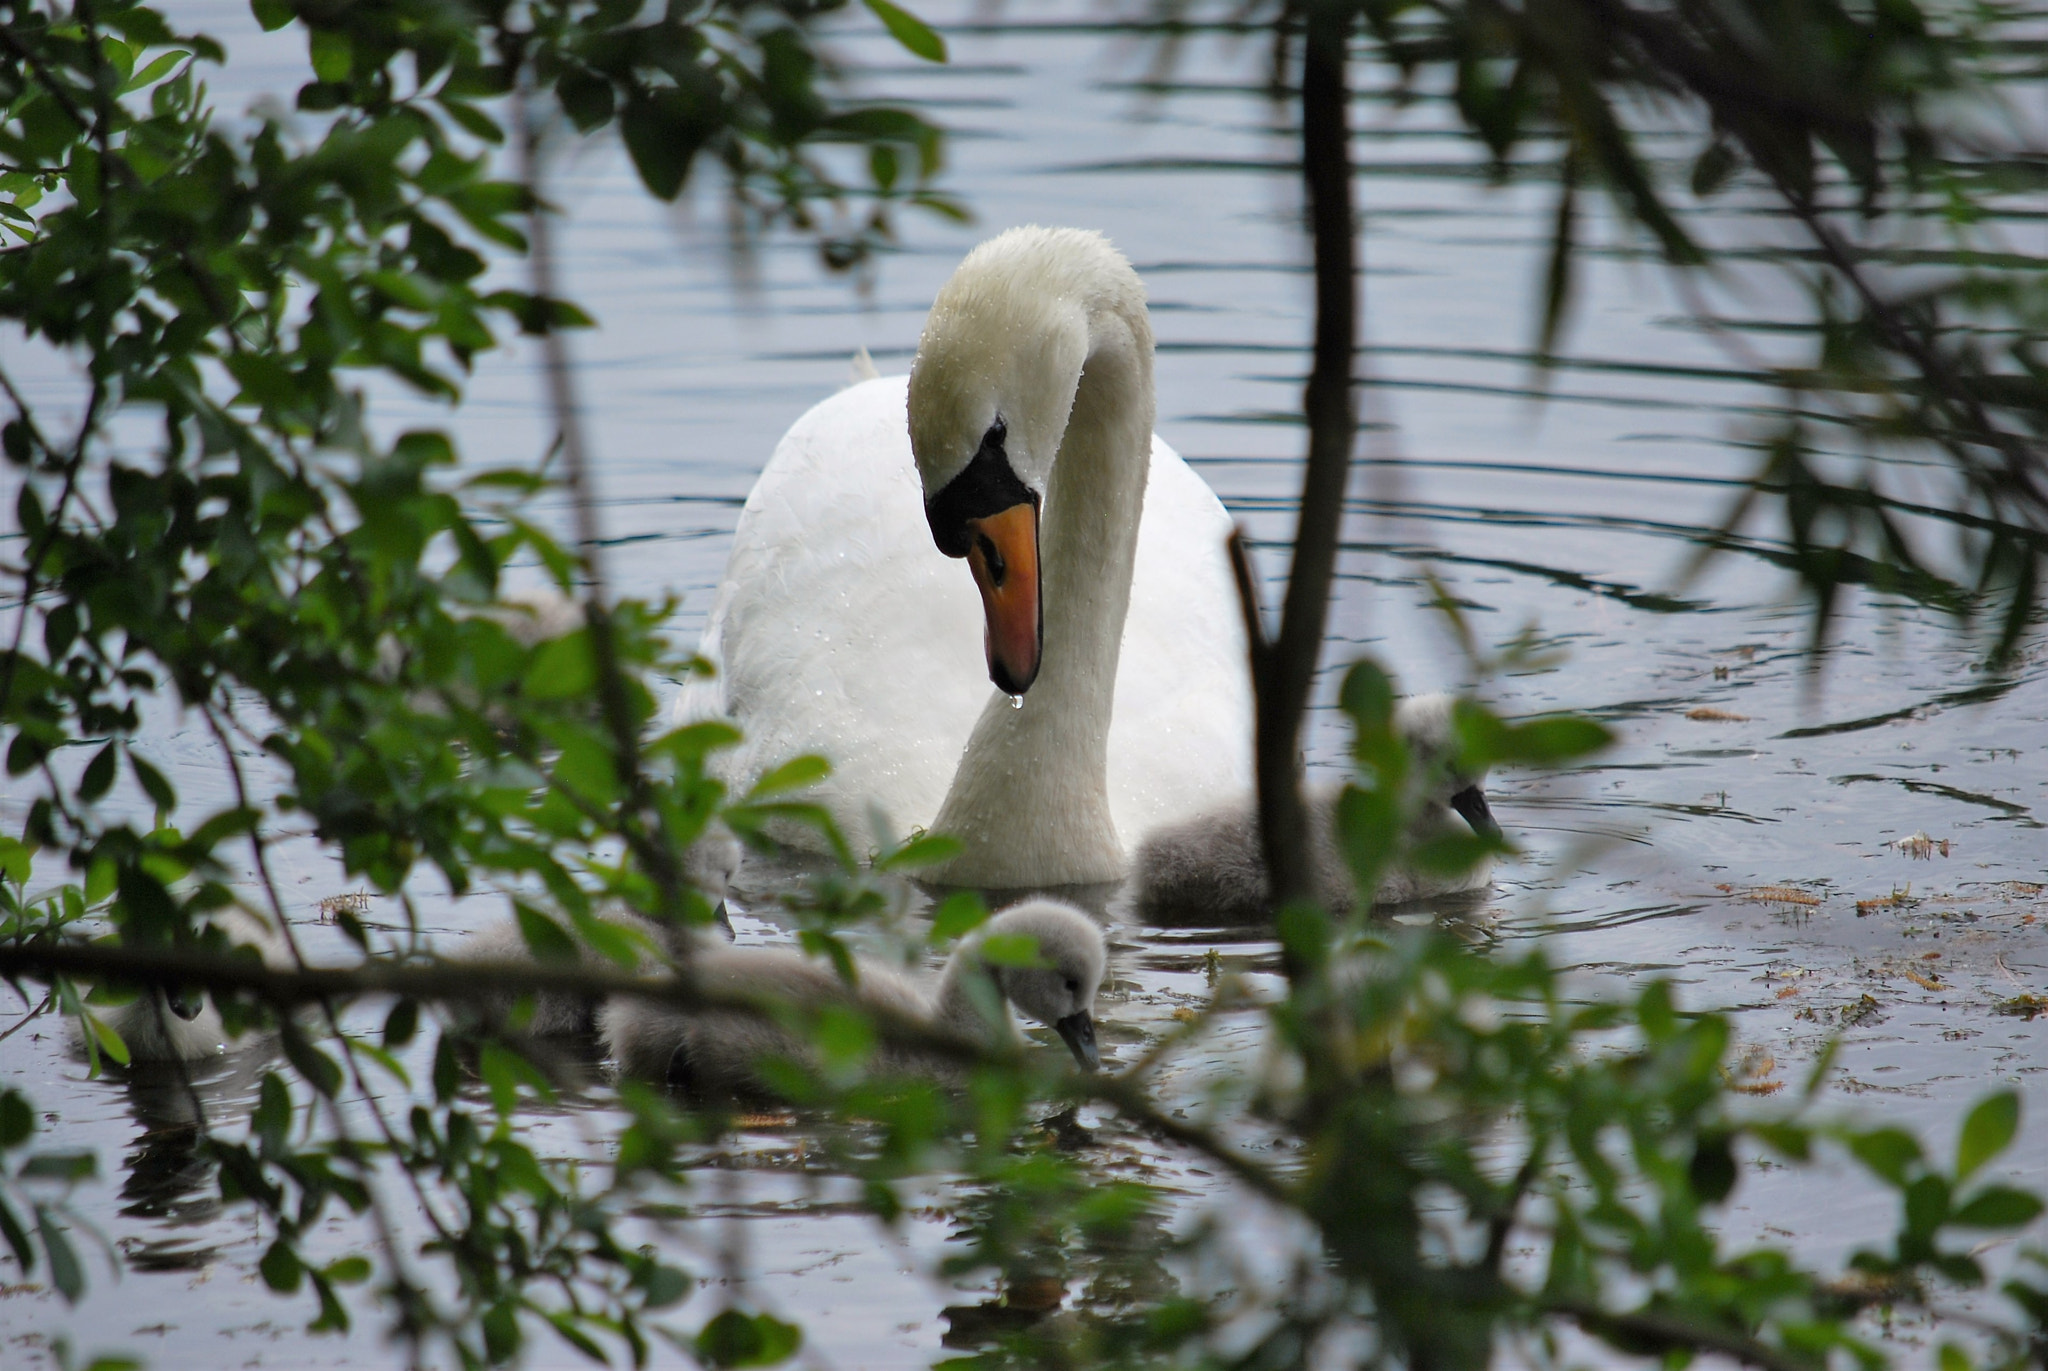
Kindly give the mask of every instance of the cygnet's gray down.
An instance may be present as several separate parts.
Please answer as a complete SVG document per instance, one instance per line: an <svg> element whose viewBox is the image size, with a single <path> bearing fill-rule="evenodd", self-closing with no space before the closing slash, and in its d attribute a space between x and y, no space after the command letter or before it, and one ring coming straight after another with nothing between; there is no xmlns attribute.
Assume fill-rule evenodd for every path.
<svg viewBox="0 0 2048 1371"><path fill-rule="evenodd" d="M965 1037L992 1044L1014 1040L1016 1029L1004 1003L1057 1030L1083 1069L1099 1069L1092 1008L1107 963L1104 942L1096 923L1075 907L1048 899L1031 899L998 913L956 950L930 992L898 970L867 958L857 961L857 987L850 987L829 964L786 948L719 948L701 952L692 966L710 988L783 999L802 1005L849 1001L905 1014ZM801 1041L772 1022L737 1011L685 1011L634 997L613 997L598 1017L601 1039L623 1075L658 1081L700 1097L762 1097L774 1094L756 1070L764 1057L806 1058ZM1023 935L1036 940L1041 966L1027 969L989 963L981 954L989 937ZM884 1046L874 1065L886 1072L947 1076L949 1064L929 1054Z"/></svg>
<svg viewBox="0 0 2048 1371"><path fill-rule="evenodd" d="M133 999L99 1017L121 1037L132 1063L182 1061L193 1062L221 1056L242 1040L229 1034L210 996L196 988L155 986L144 990ZM230 908L212 918L233 944L254 948L269 967L289 966L288 952L277 932L261 917L238 908Z"/></svg>
<svg viewBox="0 0 2048 1371"><path fill-rule="evenodd" d="M685 853L685 873L716 909L717 922L729 939L732 932L725 903L731 881L740 864L743 849L738 839L721 825L701 836ZM588 1035L596 1029L597 998L563 992L541 992L532 996L534 1012L522 1031L537 1037ZM448 954L449 960L473 963L527 962L533 955L515 918L508 915L473 933ZM609 909L601 915L606 921L636 930L669 956L679 956L696 931L653 922L627 910ZM522 996L507 990L487 995L483 1006L490 1017L503 1023ZM589 946L580 948L580 965L593 970L620 970L616 963Z"/></svg>
<svg viewBox="0 0 2048 1371"><path fill-rule="evenodd" d="M1135 856L1129 885L1133 911L1138 920L1155 925L1251 923L1271 914L1271 899L1255 800L1248 799L1146 835ZM1441 785L1423 797L1408 835L1418 842L1445 831L1467 830L1486 836L1499 835L1482 788L1485 777L1446 773ZM1309 795L1310 853L1317 895L1329 909L1347 909L1354 900L1353 885L1336 830L1335 811L1342 786L1315 787ZM1395 708L1394 725L1420 767L1436 766L1451 749L1452 696L1433 694L1402 699ZM1392 903L1483 889L1490 883L1490 857L1465 874L1450 878L1396 864L1383 874L1374 901Z"/></svg>

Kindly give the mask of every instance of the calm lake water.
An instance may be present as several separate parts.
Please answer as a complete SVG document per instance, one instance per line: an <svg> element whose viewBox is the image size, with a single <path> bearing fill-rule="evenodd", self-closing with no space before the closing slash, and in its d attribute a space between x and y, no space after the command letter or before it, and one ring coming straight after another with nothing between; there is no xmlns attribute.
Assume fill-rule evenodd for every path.
<svg viewBox="0 0 2048 1371"><path fill-rule="evenodd" d="M1439 102L1360 106L1369 416L1328 660L1372 652L1412 691L1468 686L1478 674L1428 602L1440 576L1487 652L1528 629L1544 654L1482 684L1503 711L1586 710L1614 725L1622 744L1573 774L1494 778L1494 812L1527 853L1461 921L1482 941L1543 944L1592 983L1670 976L1689 1005L1730 1011L1765 1080L1794 1081L1833 1031L1844 1033L1830 1107L1919 1128L1947 1147L1967 1102L2001 1085L2026 1097L2028 1128L2004 1170L2048 1186L2048 1077L2040 1023L1995 1014L1995 1001L2048 990L2048 659L2037 637L2012 675L1992 680L1944 622L1907 604L1857 602L1824 671L1808 672L1805 612L1770 559L1773 529L1688 582L1680 574L1753 460L1758 361L1798 356L1805 339L1764 326L1799 315L1802 299L1773 260L1780 232L1736 197L1698 221L1703 233L1760 248L1752 273L1704 288L1712 309L1755 326L1716 335L1638 244L1599 219L1566 352L1539 401L1527 357L1551 196L1541 181L1493 189ZM1196 40L1159 90L1148 40L1045 7L924 4L946 26L953 62L924 67L857 26L841 47L867 90L913 101L954 130L948 186L976 211L971 229L915 218L862 284L824 274L808 246L780 237L736 258L715 195L676 211L649 203L614 146L592 143L558 166L569 290L602 324L574 340L599 468L612 577L626 593L679 596L678 640L695 641L744 494L784 428L845 380L858 347L889 372L907 367L929 300L967 248L998 229L1031 221L1103 229L1147 279L1158 337L1159 425L1281 564L1304 435L1294 416L1306 363L1310 291L1288 129L1258 89L1264 50L1251 40ZM3 1079L30 1087L55 1138L98 1148L104 1180L79 1202L129 1264L118 1280L95 1258L90 1297L73 1309L37 1282L0 1287L0 1363L51 1366L51 1338L176 1366L376 1365L390 1359L373 1310L349 1340L307 1338L310 1302L271 1297L255 1274L264 1239L251 1215L224 1212L182 1133L191 1105L161 1082L88 1079L59 1025L39 1024L0 1045ZM885 1233L787 1129L745 1135L715 1159L693 1216L651 1223L649 1239L695 1250L737 1236L751 1297L806 1324L810 1363L844 1368L918 1366L943 1357L944 1309L990 1299L994 1282L936 1280L962 1198L937 1181L901 1229ZM1256 986L1275 976L1276 950L1253 930L1147 930L1112 915L1116 979L1102 1008L1109 1058L1127 1060L1208 993L1201 966L1209 947ZM1827 1261L1889 1230L1883 1197L1836 1171L1822 1181L1761 1168L1746 1176L1727 1223ZM484 366L459 416L399 394L379 398L379 423L453 425L473 462L531 462L547 425L531 351L515 348ZM257 35L237 7L191 2L178 10L230 42L236 65L213 82L230 111L301 80L299 39ZM1102 1166L1168 1184L1180 1233L1232 1198L1186 1161L1109 1130ZM601 1160L613 1114L601 1077L583 1095L528 1125L551 1151ZM200 807L226 802L204 739L167 711L152 743L183 794ZM314 948L339 947L316 903L348 888L338 870L303 841L288 850L288 882ZM1248 1020L1226 1024L1162 1086L1189 1095L1257 1061ZM203 1083L209 1110L231 1128L268 1063L259 1050L225 1063ZM744 942L783 938L772 904L786 872L744 872ZM451 944L500 906L427 897L430 932ZM1289 1235L1252 1215L1244 1245L1251 1280ZM1905 1362L1931 1358L1928 1330L1899 1324L1889 1334ZM1068 1303L1085 1309L1115 1296L1077 1276ZM1319 761L1341 740L1325 711L1313 735ZM533 1365L576 1363L566 1346L541 1342ZM64 374L14 357L55 396ZM2039 224L2014 229L2018 246L2039 252ZM1175 1264L1158 1279L1213 1279ZM366 1240L337 1224L336 1251Z"/></svg>

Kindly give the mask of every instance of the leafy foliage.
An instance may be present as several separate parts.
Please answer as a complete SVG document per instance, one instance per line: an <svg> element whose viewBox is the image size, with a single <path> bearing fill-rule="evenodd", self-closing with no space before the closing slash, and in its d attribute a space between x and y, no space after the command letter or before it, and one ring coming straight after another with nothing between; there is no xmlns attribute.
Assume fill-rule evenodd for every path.
<svg viewBox="0 0 2048 1371"><path fill-rule="evenodd" d="M1815 644L1824 644L1840 594L1856 587L1920 600L1987 624L1991 659L2006 661L2035 617L2048 545L2048 392L2039 353L2048 325L2038 284L2040 259L2012 240L2038 190L2040 150L2015 84L2032 76L2030 17L2010 8L1925 0L1675 0L1289 0L1254 6L1159 0L1152 7L1184 27L1257 13L1279 36L1274 71L1311 21L1362 34L1396 78L1389 99L1447 101L1500 177L1556 185L1536 350L1548 356L1562 338L1587 250L1585 197L1601 191L1703 303L1714 283L1756 279L1759 260L1778 264L1807 308L1768 330L1806 340L1803 361L1770 362L1780 351L1725 320L1719 331L1746 366L1769 373L1783 393L1777 415L1743 437L1762 454L1749 492L1726 512L1709 553L1753 517L1782 522L1794 571L1815 601ZM1946 479L1929 483L1921 453L1939 454ZM1759 208L1785 231L1753 236ZM1661 151L1682 138L1693 151L1680 161Z"/></svg>

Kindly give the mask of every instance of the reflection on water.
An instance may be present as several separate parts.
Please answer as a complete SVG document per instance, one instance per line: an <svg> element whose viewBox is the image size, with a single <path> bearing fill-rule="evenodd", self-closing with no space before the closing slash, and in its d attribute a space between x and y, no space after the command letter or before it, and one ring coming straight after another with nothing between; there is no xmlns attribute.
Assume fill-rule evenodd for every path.
<svg viewBox="0 0 2048 1371"><path fill-rule="evenodd" d="M148 1231L122 1242L123 1258L138 1272L200 1271L219 1256L206 1228L222 1210L216 1167L203 1146L205 1131L234 1133L255 1107L262 1077L280 1057L273 1045L255 1045L198 1063L146 1063L114 1077L123 1091L137 1132L121 1164L120 1215L150 1222Z"/></svg>
<svg viewBox="0 0 2048 1371"><path fill-rule="evenodd" d="M1583 708L1615 725L1621 746L1567 776L1498 775L1488 789L1496 817L1527 851L1475 908L1395 910L1392 919L1454 917L1477 946L1540 947L1586 980L1671 976L1687 1003L1724 1009L1788 1079L1839 1031L1838 1101L1947 1138L1966 1101L2001 1082L2022 1092L2032 1128L2048 1126L2042 1021L1994 1013L1997 1001L2048 991L2048 659L2037 644L1998 680L1940 622L1904 603L1853 605L1824 667L1808 670L1806 610L1787 601L1777 529L1745 525L1703 576L1675 575L1723 517L1754 460L1760 374L1801 353L1770 222L1737 195L1699 219L1712 236L1757 247L1714 308L1741 346L1707 330L1634 244L1591 216L1582 308L1540 396L1526 351L1552 204L1542 185L1489 188L1479 153L1446 133L1449 112L1426 97L1403 113L1360 105L1369 432L1350 500L1329 662L1374 652L1410 691L1458 688L1476 673L1429 605L1442 576L1483 652L1525 633L1538 651L1483 687L1507 713ZM630 594L682 596L677 637L694 640L752 476L793 418L844 382L859 346L891 371L905 366L931 295L973 241L1019 222L1071 223L1107 231L1147 278L1159 340L1159 427L1248 526L1270 576L1292 522L1309 297L1289 144L1259 86L1255 45L1192 41L1162 87L1137 35L1020 10L989 24L974 0L915 6L949 25L950 67L914 65L869 37L845 45L873 87L926 105L957 130L950 184L980 215L972 229L912 221L865 291L823 276L802 244L766 244L737 292L710 200L678 214L648 204L615 149L593 145L561 169L570 290L603 324L578 338L615 580ZM759 1122L701 1150L691 1191L646 1197L648 1236L690 1259L740 1238L729 1280L808 1328L819 1360L841 1367L919 1365L1008 1336L1076 1337L1157 1291L1277 1288L1289 1278L1296 1234L1178 1155L1086 1112L1066 1124L1098 1174L1155 1181L1168 1198L1115 1261L1048 1234L1029 1268L993 1272L967 1261L985 1224L1017 1221L986 1197L930 1180L894 1229L879 1229L809 1122ZM192 1095L232 1135L252 1107L261 1054L208 1064L187 1094L158 1075L87 1082L56 1031L8 1039L0 1067L56 1116L46 1126L119 1174L80 1203L132 1260L119 1283L100 1268L77 1311L36 1290L0 1292L0 1355L44 1366L51 1334L176 1365L381 1364L380 1343L302 1337L310 1306L269 1296L253 1275L264 1237L243 1212L218 1208L216 1179L193 1145ZM1152 930L1130 924L1112 890L1082 899L1109 923L1114 966L1100 1006L1105 1057L1127 1064L1226 988L1252 999L1276 993L1279 952L1266 928ZM1824 1262L1880 1230L1891 1215L1874 1191L1762 1171L1746 1177L1727 1227L1739 1238L1765 1231ZM539 458L537 356L520 345L485 365L460 416L399 393L374 398L378 424L456 426L466 451L490 462ZM1263 1049L1249 1015L1225 1016L1161 1073L1168 1107L1203 1108L1212 1088L1258 1077ZM603 1163L619 1119L601 1077L588 1076L520 1125L551 1154ZM302 39L254 36L235 0L193 0L187 8L253 60L213 84L242 93L297 81ZM228 802L201 737L167 717L155 759L198 804ZM774 906L803 866L755 863L740 876L742 942L786 938ZM300 842L276 854L297 919L349 884ZM490 899L416 894L434 935L450 940L501 912ZM1203 1266L1181 1241L1217 1214L1233 1225L1228 1268ZM1342 755L1335 711L1319 707L1309 743L1313 766ZM2030 1184L2048 1184L2048 1147L2001 1159ZM338 1254L366 1241L340 1220L317 1236ZM1243 1144L1274 1156L1278 1141L1241 1119Z"/></svg>

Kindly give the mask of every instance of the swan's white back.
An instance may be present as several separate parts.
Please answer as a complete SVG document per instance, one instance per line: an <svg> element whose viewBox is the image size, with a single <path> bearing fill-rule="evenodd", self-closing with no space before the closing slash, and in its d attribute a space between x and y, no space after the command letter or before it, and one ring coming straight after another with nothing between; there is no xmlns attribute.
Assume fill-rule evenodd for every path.
<svg viewBox="0 0 2048 1371"><path fill-rule="evenodd" d="M721 767L739 790L768 768L800 753L822 753L835 769L816 797L831 809L858 851L878 844L869 813L879 809L896 836L932 823L978 717L993 693L983 660L983 613L971 579L932 544L907 434L905 376L867 380L824 401L800 418L779 444L746 502L700 649L720 673L685 690L676 718L732 717L747 734ZM1173 450L1155 436L1110 732L1108 785L1112 816L1127 849L1149 828L1196 814L1217 795L1250 785L1251 707L1243 633L1224 545L1232 523L1214 494Z"/></svg>

